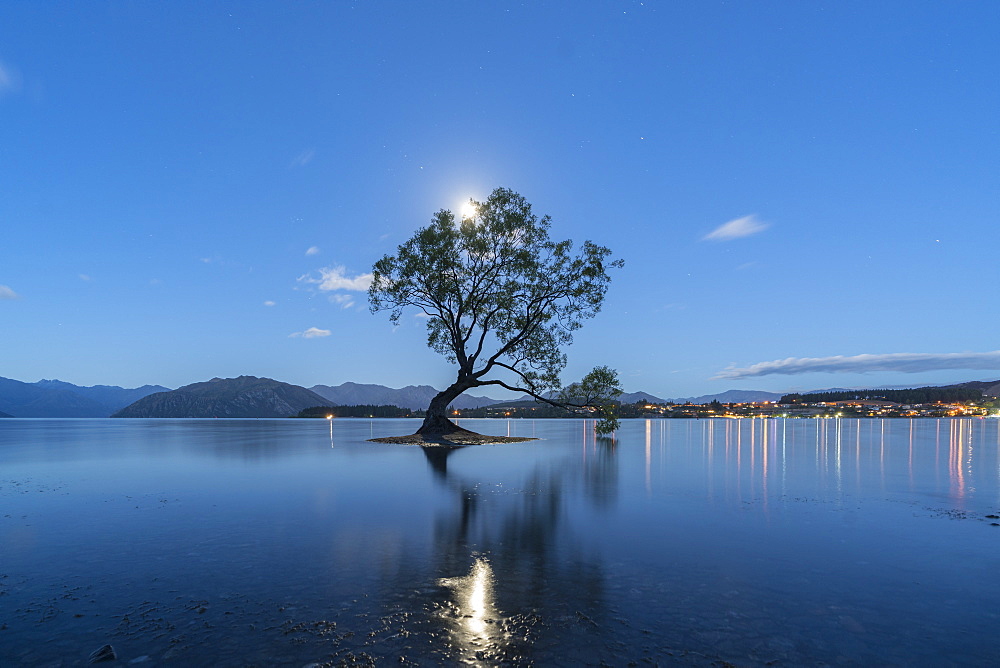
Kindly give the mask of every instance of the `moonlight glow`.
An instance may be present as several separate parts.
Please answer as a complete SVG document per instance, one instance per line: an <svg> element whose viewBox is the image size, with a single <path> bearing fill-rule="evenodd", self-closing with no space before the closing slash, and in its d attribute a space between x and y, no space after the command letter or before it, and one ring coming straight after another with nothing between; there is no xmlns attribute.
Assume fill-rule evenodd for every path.
<svg viewBox="0 0 1000 668"><path fill-rule="evenodd" d="M475 217L478 211L470 199L463 203L460 208L459 212L462 219L471 218Z"/></svg>

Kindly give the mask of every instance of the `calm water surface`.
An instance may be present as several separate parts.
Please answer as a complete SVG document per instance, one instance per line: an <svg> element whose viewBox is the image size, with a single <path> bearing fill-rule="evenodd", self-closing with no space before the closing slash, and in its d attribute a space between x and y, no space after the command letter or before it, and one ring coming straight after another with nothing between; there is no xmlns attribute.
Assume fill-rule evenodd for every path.
<svg viewBox="0 0 1000 668"><path fill-rule="evenodd" d="M536 436L532 443L444 450L367 443L371 436L412 433L417 423L402 420L52 420L0 419L0 665L85 665L90 652L110 642L124 665L298 666L351 664L410 665L458 664L627 665L630 661L668 665L997 665L1000 653L1000 518L1000 469L998 420L626 420L615 441L595 439L587 423L569 420L463 421L462 425L485 433Z"/></svg>

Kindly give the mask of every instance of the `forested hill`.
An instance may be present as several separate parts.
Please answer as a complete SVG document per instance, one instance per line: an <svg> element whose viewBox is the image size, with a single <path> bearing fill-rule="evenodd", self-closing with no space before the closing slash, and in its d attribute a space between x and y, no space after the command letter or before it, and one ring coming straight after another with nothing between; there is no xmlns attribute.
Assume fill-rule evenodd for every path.
<svg viewBox="0 0 1000 668"><path fill-rule="evenodd" d="M368 418L395 418L414 417L414 411L392 405L354 405L352 406L319 406L307 408L300 412L296 417L303 418L326 418L330 417L337 418L353 417Z"/></svg>
<svg viewBox="0 0 1000 668"><path fill-rule="evenodd" d="M152 394L115 413L112 417L129 418L194 418L219 417L228 418L293 417L306 408L325 404L324 398L304 388L270 379L250 376L242 376L231 379L216 378L209 381L188 385L173 391Z"/></svg>
<svg viewBox="0 0 1000 668"><path fill-rule="evenodd" d="M932 387L933 386L907 389L879 389L838 391L801 394L795 393L782 396L779 403L785 404L830 402L854 400L876 400L889 401L902 404L948 403L978 400L984 398L984 391L989 387L995 387L998 383L966 383L959 385Z"/></svg>

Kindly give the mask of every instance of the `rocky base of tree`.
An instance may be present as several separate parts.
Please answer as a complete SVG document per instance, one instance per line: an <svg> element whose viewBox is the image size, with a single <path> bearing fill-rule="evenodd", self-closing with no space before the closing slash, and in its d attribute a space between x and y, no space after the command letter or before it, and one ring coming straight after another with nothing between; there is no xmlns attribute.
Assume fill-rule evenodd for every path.
<svg viewBox="0 0 1000 668"><path fill-rule="evenodd" d="M443 415L433 412L425 418L423 423L416 433L404 436L386 437L369 439L370 442L390 443L414 445L430 445L453 446L496 444L505 443L517 443L538 439L527 437L494 436L480 434L460 427Z"/></svg>
<svg viewBox="0 0 1000 668"><path fill-rule="evenodd" d="M369 439L370 442L416 445L431 445L454 446L477 445L516 443L537 440L536 438L526 437L518 437L496 436L480 434L466 430L461 429L450 433L430 434L417 433L409 435L385 437Z"/></svg>

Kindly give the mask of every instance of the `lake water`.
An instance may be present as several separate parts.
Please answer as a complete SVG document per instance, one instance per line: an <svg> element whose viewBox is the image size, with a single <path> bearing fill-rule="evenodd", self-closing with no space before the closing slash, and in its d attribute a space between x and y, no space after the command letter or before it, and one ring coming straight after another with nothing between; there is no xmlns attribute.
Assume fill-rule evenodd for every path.
<svg viewBox="0 0 1000 668"><path fill-rule="evenodd" d="M369 437L412 433L417 423L399 420L50 420L0 419L0 665L85 665L91 652L110 642L123 665L241 666L506 664L567 665L720 665L997 665L1000 653L1000 518L1000 441L999 420L628 420L613 441L595 439L587 422L572 420L463 420L462 425L484 433L535 436L536 442L446 450L367 443Z"/></svg>

